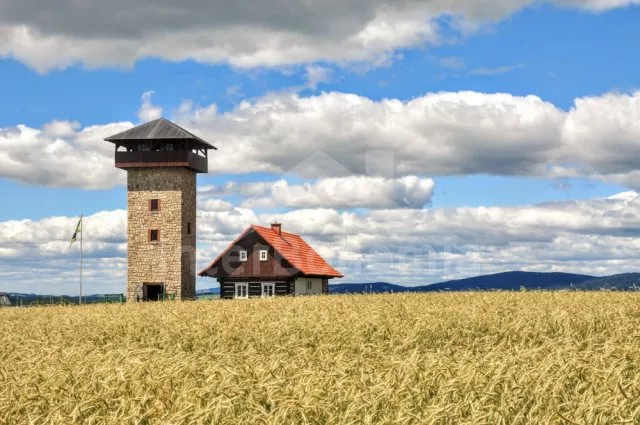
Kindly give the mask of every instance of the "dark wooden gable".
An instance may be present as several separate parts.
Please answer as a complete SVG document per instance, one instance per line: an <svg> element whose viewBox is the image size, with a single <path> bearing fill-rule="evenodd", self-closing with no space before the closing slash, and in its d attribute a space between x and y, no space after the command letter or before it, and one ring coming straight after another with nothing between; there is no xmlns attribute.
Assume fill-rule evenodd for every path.
<svg viewBox="0 0 640 425"><path fill-rule="evenodd" d="M277 278L287 278L295 275L300 272L278 253L255 231L249 231L245 236L235 242L234 246L227 252L210 268L206 271L208 276L215 277L219 279L230 278L272 279ZM260 250L268 249L267 261L260 261ZM239 254L240 249L247 251L247 261L240 261Z"/></svg>

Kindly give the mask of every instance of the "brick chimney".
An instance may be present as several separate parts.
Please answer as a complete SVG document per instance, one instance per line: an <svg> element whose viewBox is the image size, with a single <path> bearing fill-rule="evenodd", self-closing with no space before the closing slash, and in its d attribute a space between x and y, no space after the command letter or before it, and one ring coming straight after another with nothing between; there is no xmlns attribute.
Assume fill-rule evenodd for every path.
<svg viewBox="0 0 640 425"><path fill-rule="evenodd" d="M281 223L276 222L272 222L271 225L271 229L279 234L281 234Z"/></svg>

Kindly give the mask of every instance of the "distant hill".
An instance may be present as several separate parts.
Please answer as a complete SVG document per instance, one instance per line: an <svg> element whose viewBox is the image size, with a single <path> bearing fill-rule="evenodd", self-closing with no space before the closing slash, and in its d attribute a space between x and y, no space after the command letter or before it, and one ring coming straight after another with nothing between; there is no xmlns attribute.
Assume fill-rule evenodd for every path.
<svg viewBox="0 0 640 425"><path fill-rule="evenodd" d="M51 304L77 304L79 296L55 295L54 296L29 293L5 293L8 297L12 305ZM105 298L103 294L93 294L89 295L83 296L83 303L91 304L92 303L101 303L105 301ZM109 301L114 302L114 298Z"/></svg>
<svg viewBox="0 0 640 425"><path fill-rule="evenodd" d="M205 296L215 295L219 295L220 293L220 289L219 287L217 288L210 288L206 289L196 290L196 297Z"/></svg>
<svg viewBox="0 0 640 425"><path fill-rule="evenodd" d="M629 273L600 277L578 274L511 271L507 272L448 281L434 284L410 287L384 282L330 284L330 293L334 294L355 293L382 293L452 291L489 290L519 290L523 285L526 289L557 290L565 289L588 290L610 289L615 290L640 290L640 273ZM56 304L61 302L78 304L78 296L52 296L35 294L13 293L7 293L12 305L17 305L20 298L23 305L36 303L47 304L51 301ZM196 291L197 297L207 298L219 296L220 288L209 288ZM89 303L104 302L104 295L95 294L83 297L84 302Z"/></svg>
<svg viewBox="0 0 640 425"><path fill-rule="evenodd" d="M518 290L523 286L528 289L537 289L554 290L571 288L571 284L575 287L584 282L594 282L592 287L603 287L597 285L606 285L608 281L604 280L600 283L596 281L607 278L597 278L593 276L567 273L547 273L512 271L457 280L453 280L435 284L412 287L401 286L384 282L340 284L330 285L330 293L401 292L428 292L449 290L454 291L481 290Z"/></svg>
<svg viewBox="0 0 640 425"><path fill-rule="evenodd" d="M640 289L640 273L619 274L605 277L597 277L589 275L553 272L548 273L536 272L511 271L496 274L484 275L468 278L412 287L404 286L386 282L380 282L330 284L330 293L338 294L343 293L356 293L419 292L485 290L518 290L523 286L528 289L556 290L572 288L586 290L609 289L623 290L632 289L634 284ZM219 295L220 288L209 288L196 291L197 296Z"/></svg>
<svg viewBox="0 0 640 425"><path fill-rule="evenodd" d="M373 282L371 283L357 283L335 284L330 284L330 293L364 293L373 292L377 293L382 292L405 292L412 289L404 286L383 282Z"/></svg>
<svg viewBox="0 0 640 425"><path fill-rule="evenodd" d="M549 273L512 271L496 274L479 276L475 277L422 286L420 288L425 291L453 290L454 291L477 290L518 290L523 286L529 289L542 289L546 290L570 288L572 284L575 285L586 281L595 279L595 277L587 275L553 272Z"/></svg>
<svg viewBox="0 0 640 425"><path fill-rule="evenodd" d="M624 274L618 274L604 277L596 278L582 282L578 285L574 285L576 289L589 290L596 290L602 288L620 290L629 290L640 289L640 273L626 273Z"/></svg>

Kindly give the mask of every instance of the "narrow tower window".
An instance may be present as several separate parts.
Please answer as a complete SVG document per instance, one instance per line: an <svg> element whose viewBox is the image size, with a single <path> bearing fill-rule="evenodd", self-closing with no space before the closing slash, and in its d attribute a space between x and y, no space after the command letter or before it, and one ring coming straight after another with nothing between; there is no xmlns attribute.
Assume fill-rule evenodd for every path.
<svg viewBox="0 0 640 425"><path fill-rule="evenodd" d="M149 205L150 212L154 213L158 213L160 210L160 200L158 199L151 199Z"/></svg>
<svg viewBox="0 0 640 425"><path fill-rule="evenodd" d="M160 238L160 231L157 229L153 229L149 230L149 241L152 243L158 243Z"/></svg>
<svg viewBox="0 0 640 425"><path fill-rule="evenodd" d="M189 221L187 224L187 234L190 235L191 233L191 224Z"/></svg>

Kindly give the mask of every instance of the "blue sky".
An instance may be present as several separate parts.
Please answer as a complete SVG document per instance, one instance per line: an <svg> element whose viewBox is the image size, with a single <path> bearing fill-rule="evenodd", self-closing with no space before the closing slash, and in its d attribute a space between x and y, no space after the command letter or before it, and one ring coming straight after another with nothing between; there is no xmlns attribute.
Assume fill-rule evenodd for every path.
<svg viewBox="0 0 640 425"><path fill-rule="evenodd" d="M614 196L607 205L619 212L620 192L635 193L639 182L633 161L640 143L638 127L640 58L640 7L628 0L609 6L598 1L506 3L496 0L480 11L462 1L455 13L421 1L387 15L370 2L371 13L328 12L311 2L304 20L315 16L317 27L296 24L295 10L283 18L231 15L238 21L176 21L172 29L150 26L120 37L98 28L112 24L107 17L98 19L95 30L63 22L77 12L70 1L45 19L38 13L20 13L16 4L0 10L0 63L0 139L5 156L0 158L0 188L5 201L0 207L0 226L4 225L5 254L0 251L0 272L10 276L1 290L41 290L44 286L33 274L32 261L55 261L55 251L66 260L52 267L63 278L75 268L71 253L63 250L65 230L49 234L58 245L34 235L20 242L10 230L16 221L28 220L21 231L29 233L55 218L56 226L65 226L79 215L113 214L126 208L125 175L112 168L104 136L157 116L169 117L221 147L207 175L200 176L203 236L199 243L199 265L203 264L253 220L288 217L294 229L315 241L324 255L351 271L345 282L380 278L409 284L416 279L397 266L360 268L349 261L365 257L368 236L361 225L327 238L327 232L306 224L304 217L324 217L327 223L353 215L371 224L384 214L418 221L416 214L451 215L457 226L444 235L467 257L455 271L430 270L419 279L429 281L511 269L586 271L602 274L633 269L624 255L604 251L589 267L584 256L564 262L542 257L502 259L499 247L506 244L517 250L536 242L529 238L492 241L496 251L480 249L484 211L489 208L504 219L515 211L544 215L551 204L556 215L573 204L584 206ZM94 246L96 261L102 260L90 289L114 291L123 285L124 230L115 227ZM374 148L395 151L394 175L381 182L365 173L361 155ZM571 225L546 236L549 249L536 245L537 250L551 251L565 233L595 247L603 241L593 236L603 223L582 224L578 232ZM320 150L349 171L295 173L296 164ZM356 187L358 201L333 201L329 187ZM60 163L45 164L34 157L40 150L56 157ZM384 33L368 43L359 43L372 27ZM222 34L233 34L244 27L242 40L227 41ZM73 286L60 285L53 292L73 292ZM282 181L277 191L260 183ZM209 211L213 199L229 203ZM198 286L215 286L215 282L199 281ZM216 4L211 13L219 13L225 6ZM430 244L435 233L421 235ZM290 159L277 151L292 151ZM222 188L232 180L235 189Z"/></svg>

